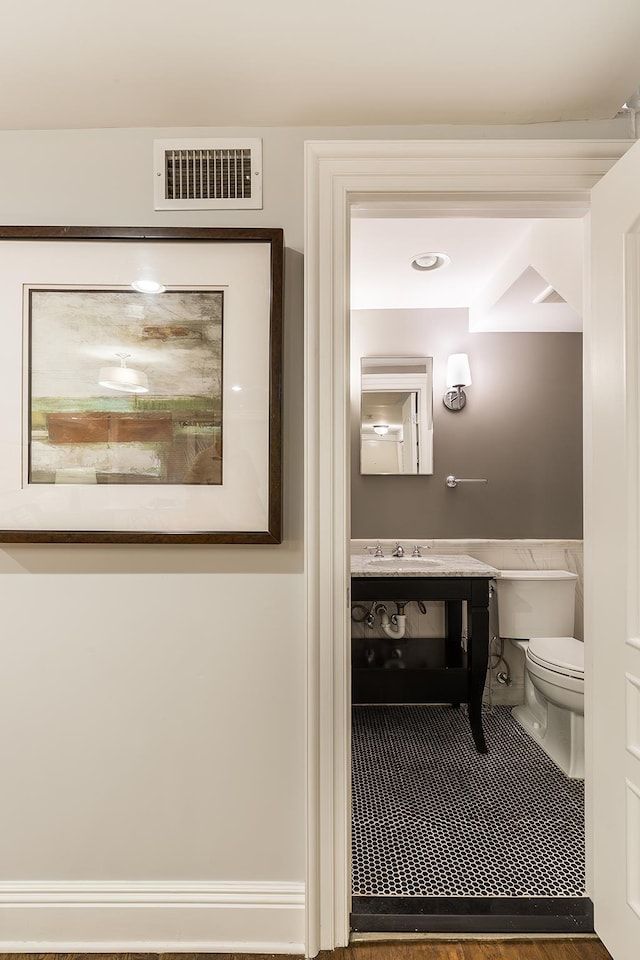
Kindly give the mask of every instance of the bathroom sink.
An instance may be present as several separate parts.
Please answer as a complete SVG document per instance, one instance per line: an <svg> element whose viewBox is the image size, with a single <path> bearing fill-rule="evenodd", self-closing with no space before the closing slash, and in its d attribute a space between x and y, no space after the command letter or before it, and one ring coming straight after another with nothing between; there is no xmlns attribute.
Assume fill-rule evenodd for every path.
<svg viewBox="0 0 640 960"><path fill-rule="evenodd" d="M351 576L356 577L374 577L382 575L411 578L422 577L426 579L437 578L462 578L477 577L494 579L500 576L500 571L468 555L433 554L429 556L413 557L409 552L400 557L353 554L351 558Z"/></svg>
<svg viewBox="0 0 640 960"><path fill-rule="evenodd" d="M413 565L417 566L428 565L436 565L442 562L440 558L422 557L414 557L410 555L406 555L399 557L386 557L368 556L362 558L364 562L371 563L380 566L395 567L399 565Z"/></svg>

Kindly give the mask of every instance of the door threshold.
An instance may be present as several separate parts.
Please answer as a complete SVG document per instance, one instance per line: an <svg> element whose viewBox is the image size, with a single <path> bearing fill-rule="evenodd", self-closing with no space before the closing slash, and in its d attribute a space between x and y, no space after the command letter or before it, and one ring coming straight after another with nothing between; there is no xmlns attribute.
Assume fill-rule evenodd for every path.
<svg viewBox="0 0 640 960"><path fill-rule="evenodd" d="M349 944L368 943L380 944L385 943L408 943L449 942L454 943L467 941L478 942L497 942L516 941L523 942L546 941L560 942L569 941L593 940L600 941L596 932L589 933L458 933L452 932L448 933L384 932L352 932L349 937Z"/></svg>
<svg viewBox="0 0 640 960"><path fill-rule="evenodd" d="M593 934L593 904L588 897L566 898L490 897L367 897L357 896L352 899L351 928L352 934L362 933L497 934L567 934Z"/></svg>

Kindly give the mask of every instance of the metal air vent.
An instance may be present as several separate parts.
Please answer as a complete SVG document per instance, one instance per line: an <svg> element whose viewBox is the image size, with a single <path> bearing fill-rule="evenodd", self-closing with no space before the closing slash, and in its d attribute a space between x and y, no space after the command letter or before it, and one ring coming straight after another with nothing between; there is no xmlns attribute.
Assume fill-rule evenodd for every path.
<svg viewBox="0 0 640 960"><path fill-rule="evenodd" d="M161 140L154 141L154 209L262 209L262 146L261 139L233 139Z"/></svg>

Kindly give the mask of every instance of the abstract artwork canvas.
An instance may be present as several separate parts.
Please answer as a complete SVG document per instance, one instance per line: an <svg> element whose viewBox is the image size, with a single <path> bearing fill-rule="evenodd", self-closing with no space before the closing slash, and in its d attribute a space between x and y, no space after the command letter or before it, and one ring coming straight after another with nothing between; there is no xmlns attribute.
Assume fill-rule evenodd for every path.
<svg viewBox="0 0 640 960"><path fill-rule="evenodd" d="M29 433L29 483L221 484L223 475L222 398L223 291L212 290L173 290L150 294L121 290L48 288L28 290L30 360Z"/></svg>

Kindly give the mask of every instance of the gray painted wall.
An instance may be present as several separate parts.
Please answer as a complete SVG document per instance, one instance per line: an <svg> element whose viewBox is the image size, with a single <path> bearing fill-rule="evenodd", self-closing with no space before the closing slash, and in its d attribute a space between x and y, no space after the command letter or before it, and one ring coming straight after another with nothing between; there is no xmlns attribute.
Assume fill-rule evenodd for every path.
<svg viewBox="0 0 640 960"><path fill-rule="evenodd" d="M352 312L352 538L521 538L580 539L582 535L582 335L575 333L469 333L466 310L377 310ZM420 354L434 357L434 472L432 476L361 476L359 470L359 368L362 355L392 355ZM467 389L467 406L461 413L450 413L443 405L447 356L453 352L468 352L473 382ZM489 483L446 488L445 479L449 473L461 477L486 478Z"/></svg>

